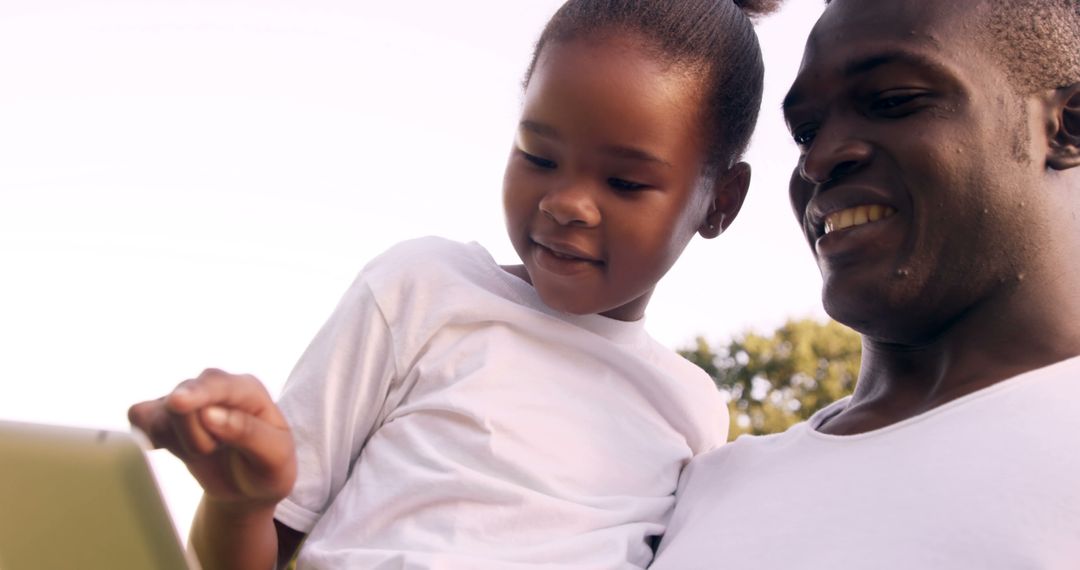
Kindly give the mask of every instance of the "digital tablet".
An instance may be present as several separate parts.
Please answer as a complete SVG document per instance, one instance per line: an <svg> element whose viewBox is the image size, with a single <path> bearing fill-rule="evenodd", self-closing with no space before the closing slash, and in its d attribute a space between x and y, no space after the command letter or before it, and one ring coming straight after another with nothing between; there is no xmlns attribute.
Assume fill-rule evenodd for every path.
<svg viewBox="0 0 1080 570"><path fill-rule="evenodd" d="M135 569L184 570L197 567L189 562L142 448L132 433L5 421L0 420L0 570L105 569Z"/></svg>

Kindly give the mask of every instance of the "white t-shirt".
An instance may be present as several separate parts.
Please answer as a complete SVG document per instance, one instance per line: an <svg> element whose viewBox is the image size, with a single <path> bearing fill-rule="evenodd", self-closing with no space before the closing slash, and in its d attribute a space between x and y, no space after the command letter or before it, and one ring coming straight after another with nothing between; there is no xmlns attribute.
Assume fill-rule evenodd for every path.
<svg viewBox="0 0 1080 570"><path fill-rule="evenodd" d="M893 425L853 436L824 435L814 428L845 408L847 400L835 403L779 436L743 437L717 451L697 457L686 470L679 487L677 506L659 550L653 570L732 569L890 569L1069 570L1080 568L1080 356L1004 381Z"/></svg>
<svg viewBox="0 0 1080 570"><path fill-rule="evenodd" d="M467 569L562 568L642 568L652 559L651 538L663 533L680 472L692 456L725 442L728 419L722 397L705 373L647 336L641 322L622 322L597 315L573 316L546 308L530 285L501 269L481 246L427 237L397 245L366 267L297 365L278 402L290 422L298 445L299 479L290 498L280 504L275 516L285 524L309 535L300 554L301 568Z"/></svg>

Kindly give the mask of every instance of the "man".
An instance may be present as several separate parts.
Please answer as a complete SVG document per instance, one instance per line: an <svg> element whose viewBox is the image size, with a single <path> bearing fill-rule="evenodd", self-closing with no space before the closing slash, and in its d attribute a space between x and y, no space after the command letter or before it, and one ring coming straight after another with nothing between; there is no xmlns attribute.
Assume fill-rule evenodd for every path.
<svg viewBox="0 0 1080 570"><path fill-rule="evenodd" d="M811 34L800 71L784 103L785 118L802 154L791 180L790 199L823 275L823 302L830 315L864 335L862 368L855 393L783 434L740 440L694 461L683 475L676 509L653 568L946 569L1080 568L1080 258L1080 56L1080 5L1074 0L832 0Z"/></svg>

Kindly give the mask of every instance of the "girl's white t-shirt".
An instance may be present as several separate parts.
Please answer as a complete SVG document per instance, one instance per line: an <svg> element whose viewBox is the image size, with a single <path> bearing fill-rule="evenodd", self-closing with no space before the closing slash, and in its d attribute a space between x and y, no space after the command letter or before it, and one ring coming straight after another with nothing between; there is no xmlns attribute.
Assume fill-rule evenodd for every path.
<svg viewBox="0 0 1080 570"><path fill-rule="evenodd" d="M293 493L276 511L278 520L309 535L300 555L300 568L417 568L519 569L555 565L564 569L643 568L650 562L654 538L664 532L680 472L692 456L723 444L729 422L724 401L707 374L650 338L639 322L622 322L595 315L571 316L546 308L530 285L501 269L480 246L427 237L396 246L367 266L301 359L279 399L297 440L300 475Z"/></svg>

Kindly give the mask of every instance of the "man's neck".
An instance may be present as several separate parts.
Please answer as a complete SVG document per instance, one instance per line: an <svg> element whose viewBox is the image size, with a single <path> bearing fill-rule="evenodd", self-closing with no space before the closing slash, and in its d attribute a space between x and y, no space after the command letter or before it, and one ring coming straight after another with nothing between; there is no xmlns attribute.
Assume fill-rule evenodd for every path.
<svg viewBox="0 0 1080 570"><path fill-rule="evenodd" d="M839 435L862 433L890 425L918 415L953 400L994 385L1015 376L1080 354L1080 298L1076 297L1080 284L1070 285L1070 279L1055 278L1031 285L1026 292L1013 296L1008 303L993 303L972 311L927 342L895 343L864 337L861 371L855 392L846 409L828 420L818 431Z"/></svg>

